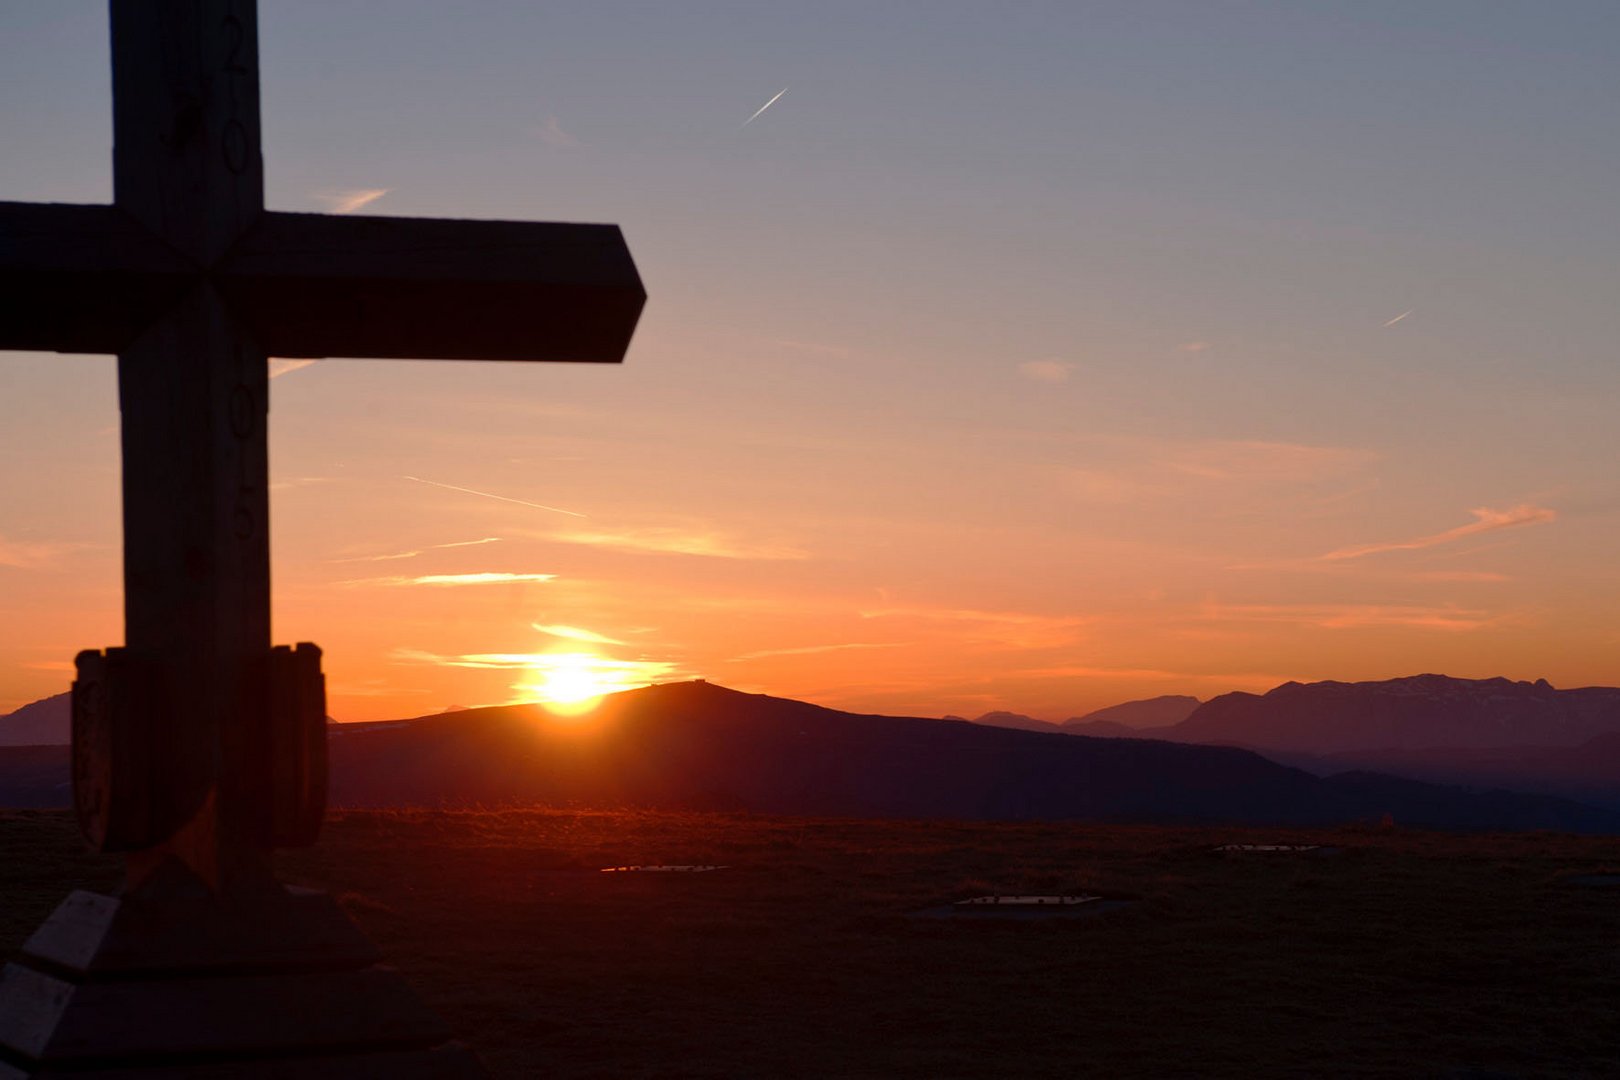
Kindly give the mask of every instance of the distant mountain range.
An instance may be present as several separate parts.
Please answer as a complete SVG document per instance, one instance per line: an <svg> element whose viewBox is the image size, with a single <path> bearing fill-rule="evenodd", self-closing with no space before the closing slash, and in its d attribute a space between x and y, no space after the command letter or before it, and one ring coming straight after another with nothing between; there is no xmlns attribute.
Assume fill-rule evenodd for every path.
<svg viewBox="0 0 1620 1080"><path fill-rule="evenodd" d="M1198 698L1185 695L1164 695L1148 699L1133 701L1104 708L1064 721L1061 727L1073 733L1099 734L1102 727L1122 728L1134 731L1174 725L1183 721L1201 705Z"/></svg>
<svg viewBox="0 0 1620 1080"><path fill-rule="evenodd" d="M1310 754L1328 754L1389 749L1482 748L1520 746L1573 747L1605 733L1620 731L1620 688L1594 687L1559 691L1542 679L1532 683L1499 678L1472 680L1427 674L1374 682L1285 683L1262 695L1229 692L1204 703L1171 729L1153 731L1153 737L1193 742L1234 744Z"/></svg>
<svg viewBox="0 0 1620 1080"><path fill-rule="evenodd" d="M1057 723L1041 720L1021 714L1004 711L987 712L971 721L983 725L1053 733L1135 737L1145 730L1170 727L1186 719L1201 704L1196 697L1181 695L1165 695L1149 699L1132 701L1104 708ZM960 720L965 718L948 715L945 719Z"/></svg>
<svg viewBox="0 0 1620 1080"><path fill-rule="evenodd" d="M0 716L0 747L67 744L70 740L71 724L71 693L65 692L29 704L9 714Z"/></svg>
<svg viewBox="0 0 1620 1080"><path fill-rule="evenodd" d="M1090 736L1239 747L1326 779L1350 772L1376 773L1441 784L1559 796L1620 811L1620 689L1599 687L1560 691L1543 681L1477 680L1421 675L1378 682L1286 683L1265 694L1231 693L1201 703L1187 696L1168 696L1118 705L1055 724L1008 712L987 713L971 723L882 717L858 717L862 723L937 724L943 750L964 755L961 726L1011 729L1051 736ZM373 753L394 754L393 742L429 738L432 731L462 733L445 748L450 761L471 752L503 710L474 709L415 720L333 727L334 794L347 799L456 799L446 768L405 762L395 774L383 775L367 763ZM61 694L0 717L0 805L60 805L66 801L65 754L59 748L69 737L69 695ZM687 784L679 800L755 806L778 798L729 780L706 795ZM735 722L770 729L781 699L736 696L754 704L743 710L718 687L699 683L733 704L717 712L762 714ZM516 789L535 784L536 799L555 789L568 799L611 796L611 786L573 792L564 776L542 784L530 776L501 798L521 798ZM966 816L1019 816L1010 795L998 803L969 804L964 793L953 811ZM354 736L403 728L419 734L366 741L349 774L342 763ZM1030 795L1067 813L1098 810L1092 803ZM468 784L488 786L488 762L473 759L465 763ZM845 721L828 721L817 733L853 741ZM716 747L709 771L745 766ZM720 718L703 715L688 722L687 740ZM893 813L907 813L913 793L892 795ZM618 695L604 707L605 713L621 713L633 699ZM683 721L642 719L635 722L656 729ZM640 780L637 798L664 798ZM938 785L915 778L905 783L934 790ZM867 749L886 755L888 745L879 740ZM738 745L753 746L760 732L755 730ZM679 692L656 686L645 692L666 695ZM851 715L818 710L832 718Z"/></svg>
<svg viewBox="0 0 1620 1080"><path fill-rule="evenodd" d="M1620 814L1546 796L1464 790L1363 772L1323 779L1243 749L1023 731L957 721L852 714L693 681L612 694L590 717L570 722L531 705L473 709L403 721L335 726L330 730L332 804L367 807L528 804L703 809L826 816L1328 824L1393 816L1398 822L1448 828L1532 828L1620 833ZM65 748L0 749L0 803L16 803L31 792L54 806L67 801Z"/></svg>

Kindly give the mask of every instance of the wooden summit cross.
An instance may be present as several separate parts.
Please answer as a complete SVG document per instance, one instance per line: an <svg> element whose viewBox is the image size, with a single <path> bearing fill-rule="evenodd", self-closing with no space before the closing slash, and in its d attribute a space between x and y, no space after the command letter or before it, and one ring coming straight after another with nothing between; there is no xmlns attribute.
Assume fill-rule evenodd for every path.
<svg viewBox="0 0 1620 1080"><path fill-rule="evenodd" d="M40 930L0 981L0 1078L11 1063L30 1070L102 1064L231 1060L261 1052L282 1058L342 1044L341 1036L304 1033L304 1049L259 1031L228 1042L216 1017L197 1044L143 1045L137 1016L116 1019L116 1005L86 1000L138 983L149 1001L202 972L216 980L193 997L213 1005L268 969L332 966L334 957L367 970L375 955L332 904L290 894L269 876L267 850L314 842L325 798L324 690L315 646L271 649L267 459L267 357L369 357L620 362L646 297L617 226L326 216L264 210L254 0L111 0L114 125L112 206L0 203L0 349L116 354L122 425L125 647L81 654L74 698L74 803L93 847L128 853L128 883L121 899L74 894ZM370 990L331 990L340 1017ZM271 997L325 993L292 985L252 991ZM64 994L101 1018L82 1028ZM378 1005L397 1020L416 1006ZM94 1025L132 1028L103 1039ZM40 1006L19 1020L18 1001Z"/></svg>

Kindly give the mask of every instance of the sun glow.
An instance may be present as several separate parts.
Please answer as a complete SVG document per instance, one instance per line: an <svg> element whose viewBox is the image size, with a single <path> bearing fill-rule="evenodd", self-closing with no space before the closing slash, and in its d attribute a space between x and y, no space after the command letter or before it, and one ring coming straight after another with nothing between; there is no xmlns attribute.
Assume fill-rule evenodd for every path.
<svg viewBox="0 0 1620 1080"><path fill-rule="evenodd" d="M576 716L591 712L605 695L646 685L644 668L650 666L634 661L621 661L586 652L560 652L533 655L528 666L532 679L513 687L557 715Z"/></svg>

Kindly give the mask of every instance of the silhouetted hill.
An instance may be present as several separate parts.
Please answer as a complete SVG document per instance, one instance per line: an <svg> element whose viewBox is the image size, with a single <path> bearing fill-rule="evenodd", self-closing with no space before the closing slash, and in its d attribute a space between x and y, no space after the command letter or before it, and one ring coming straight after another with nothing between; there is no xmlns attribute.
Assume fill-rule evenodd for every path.
<svg viewBox="0 0 1620 1080"><path fill-rule="evenodd" d="M1060 725L1061 729L1087 734L1102 734L1120 728L1142 731L1178 724L1185 720L1200 704L1199 698L1187 695L1163 695L1154 698L1127 702L1097 710L1065 721Z"/></svg>
<svg viewBox="0 0 1620 1080"><path fill-rule="evenodd" d="M1229 692L1202 704L1178 725L1154 735L1183 742L1238 745L1259 749L1317 754L1394 749L1473 748L1524 746L1575 746L1606 732L1620 731L1620 688L1596 687L1559 691L1543 680L1532 683L1499 679L1469 680L1429 674L1376 682L1285 683L1262 695Z"/></svg>
<svg viewBox="0 0 1620 1080"><path fill-rule="evenodd" d="M958 721L849 714L786 699L741 693L706 683L678 683L613 694L587 718L561 720L533 705L486 708L380 723L329 727L333 806L377 807L533 804L719 810L854 817L1330 824L1393 815L1399 823L1445 828L1536 828L1620 833L1620 814L1559 799L1497 792L1474 792L1365 773L1322 779L1239 748L1021 731ZM69 797L66 747L0 749L0 805L67 805Z"/></svg>
<svg viewBox="0 0 1620 1080"><path fill-rule="evenodd" d="M64 692L26 705L9 714L0 715L0 747L43 745L67 745L70 740L71 718L71 693Z"/></svg>
<svg viewBox="0 0 1620 1080"><path fill-rule="evenodd" d="M1620 810L1620 733L1610 732L1573 747L1521 746L1494 748L1437 748L1348 751L1330 755L1278 753L1276 759L1321 775L1330 775L1351 770L1374 771L1444 784L1509 789L1554 795Z"/></svg>
<svg viewBox="0 0 1620 1080"><path fill-rule="evenodd" d="M1473 794L1388 778L1359 784L1323 780L1241 749L1029 732L956 721L849 714L785 699L739 693L704 682L648 687L611 696L591 718L558 720L534 706L506 706L375 725L343 725L332 729L333 803L358 806L533 803L718 809L831 816L1328 823L1393 815L1400 822L1454 828L1496 827L1620 831L1620 816L1559 800L1505 794Z"/></svg>
<svg viewBox="0 0 1620 1080"><path fill-rule="evenodd" d="M1057 725L1021 714L1003 711L994 711L983 714L970 722L990 726L1048 733L1059 733L1061 729ZM962 718L946 717L947 721Z"/></svg>

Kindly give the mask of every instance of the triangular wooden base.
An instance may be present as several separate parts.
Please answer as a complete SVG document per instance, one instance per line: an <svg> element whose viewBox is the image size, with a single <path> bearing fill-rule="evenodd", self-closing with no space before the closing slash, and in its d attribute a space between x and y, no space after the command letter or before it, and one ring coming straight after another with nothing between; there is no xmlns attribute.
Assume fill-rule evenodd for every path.
<svg viewBox="0 0 1620 1080"><path fill-rule="evenodd" d="M487 1076L474 1054L451 1041L452 1033L393 969L381 966L374 947L326 894L277 885L244 897L218 898L177 862L164 867L133 893L117 898L77 891L67 898L28 941L17 961L0 972L0 1080L63 1078L276 1078L280 1080L366 1077L445 1080Z"/></svg>

